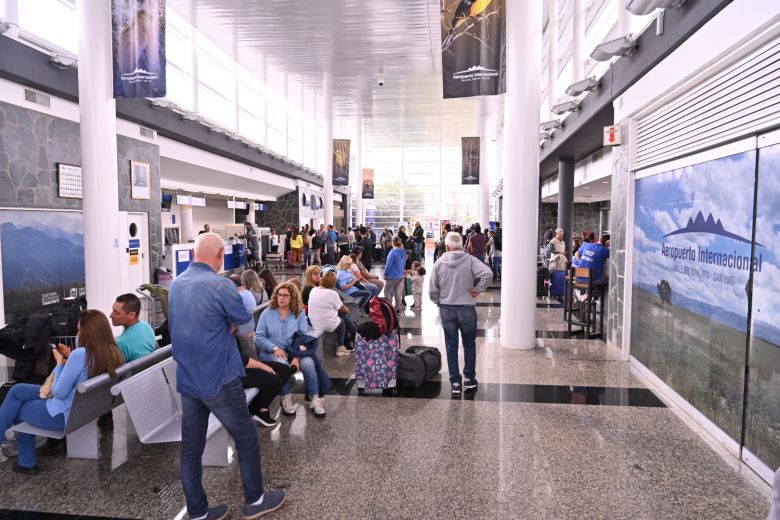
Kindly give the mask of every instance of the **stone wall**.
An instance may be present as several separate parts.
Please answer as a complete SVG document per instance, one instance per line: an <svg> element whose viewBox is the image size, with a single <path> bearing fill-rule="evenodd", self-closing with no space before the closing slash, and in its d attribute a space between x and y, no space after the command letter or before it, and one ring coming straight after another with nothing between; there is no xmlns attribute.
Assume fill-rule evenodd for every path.
<svg viewBox="0 0 780 520"><path fill-rule="evenodd" d="M150 275L163 264L162 231L160 174L160 162L159 147L150 143L122 136L117 136L117 160L118 182L119 210L130 212L144 212L148 214L149 252ZM151 169L151 178L150 199L137 200L131 198L131 179L130 160L150 163Z"/></svg>
<svg viewBox="0 0 780 520"><path fill-rule="evenodd" d="M298 189L282 196L278 197L276 201L268 202L270 209L266 212L256 212L256 221L259 227L274 227L277 231L282 233L286 230L288 225L293 224L297 225L299 221L299 202Z"/></svg>
<svg viewBox="0 0 780 520"><path fill-rule="evenodd" d="M626 269L632 267L624 265L626 261L627 239L627 216L629 187L631 182L628 167L629 163L628 142L612 149L612 181L611 194L610 237L611 243L610 256L608 264L610 280L607 304L605 331L604 337L609 344L622 348L623 344L623 330L624 306L631 302L624 302L624 292ZM622 135L629 136L628 123L622 123Z"/></svg>
<svg viewBox="0 0 780 520"><path fill-rule="evenodd" d="M0 205L11 207L63 209L82 209L82 199L68 199L58 197L57 163L81 165L80 149L79 124L66 120L57 118L35 111L0 102Z"/></svg>

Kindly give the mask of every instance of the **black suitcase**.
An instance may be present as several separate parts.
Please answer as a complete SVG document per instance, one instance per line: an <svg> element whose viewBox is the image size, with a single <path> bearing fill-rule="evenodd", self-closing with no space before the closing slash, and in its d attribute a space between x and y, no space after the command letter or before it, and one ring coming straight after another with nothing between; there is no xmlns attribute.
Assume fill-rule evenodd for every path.
<svg viewBox="0 0 780 520"><path fill-rule="evenodd" d="M411 346L404 352L398 352L397 386L403 387L418 388L438 374L441 369L441 354L439 350L433 347L419 346Z"/></svg>
<svg viewBox="0 0 780 520"><path fill-rule="evenodd" d="M536 297L548 297L548 290L545 281L548 275L548 270L544 267L537 267L537 282Z"/></svg>

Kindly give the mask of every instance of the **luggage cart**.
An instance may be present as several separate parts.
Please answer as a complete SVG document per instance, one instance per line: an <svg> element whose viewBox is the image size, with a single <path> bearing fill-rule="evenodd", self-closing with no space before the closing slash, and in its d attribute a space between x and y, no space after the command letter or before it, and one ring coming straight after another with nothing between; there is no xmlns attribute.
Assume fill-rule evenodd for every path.
<svg viewBox="0 0 780 520"><path fill-rule="evenodd" d="M140 287L135 291L139 296L141 304L141 313L140 318L150 324L153 329L157 329L166 319L163 310L161 300L158 296L153 296L149 290L142 287Z"/></svg>

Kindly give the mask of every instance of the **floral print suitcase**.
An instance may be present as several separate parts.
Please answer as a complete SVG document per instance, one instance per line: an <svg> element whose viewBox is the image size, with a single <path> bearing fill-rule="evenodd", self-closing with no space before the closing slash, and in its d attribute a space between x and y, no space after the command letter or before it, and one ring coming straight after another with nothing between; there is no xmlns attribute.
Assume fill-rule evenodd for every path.
<svg viewBox="0 0 780 520"><path fill-rule="evenodd" d="M383 389L396 387L396 381L398 350L398 340L396 336L381 335L377 340L368 340L357 334L356 339L356 349L355 353L356 365L356 380L358 389Z"/></svg>

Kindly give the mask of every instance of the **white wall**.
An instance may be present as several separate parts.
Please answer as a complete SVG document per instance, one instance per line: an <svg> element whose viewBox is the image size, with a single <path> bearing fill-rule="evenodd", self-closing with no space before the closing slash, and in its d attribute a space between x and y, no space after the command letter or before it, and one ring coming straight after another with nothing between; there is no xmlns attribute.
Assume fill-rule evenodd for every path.
<svg viewBox="0 0 780 520"><path fill-rule="evenodd" d="M212 226L212 230L225 238L225 225L235 223L234 210L227 208L227 201L224 199L217 199L207 198L206 207L192 207L193 219L193 231L197 234L199 230L203 229L204 224L208 223Z"/></svg>

